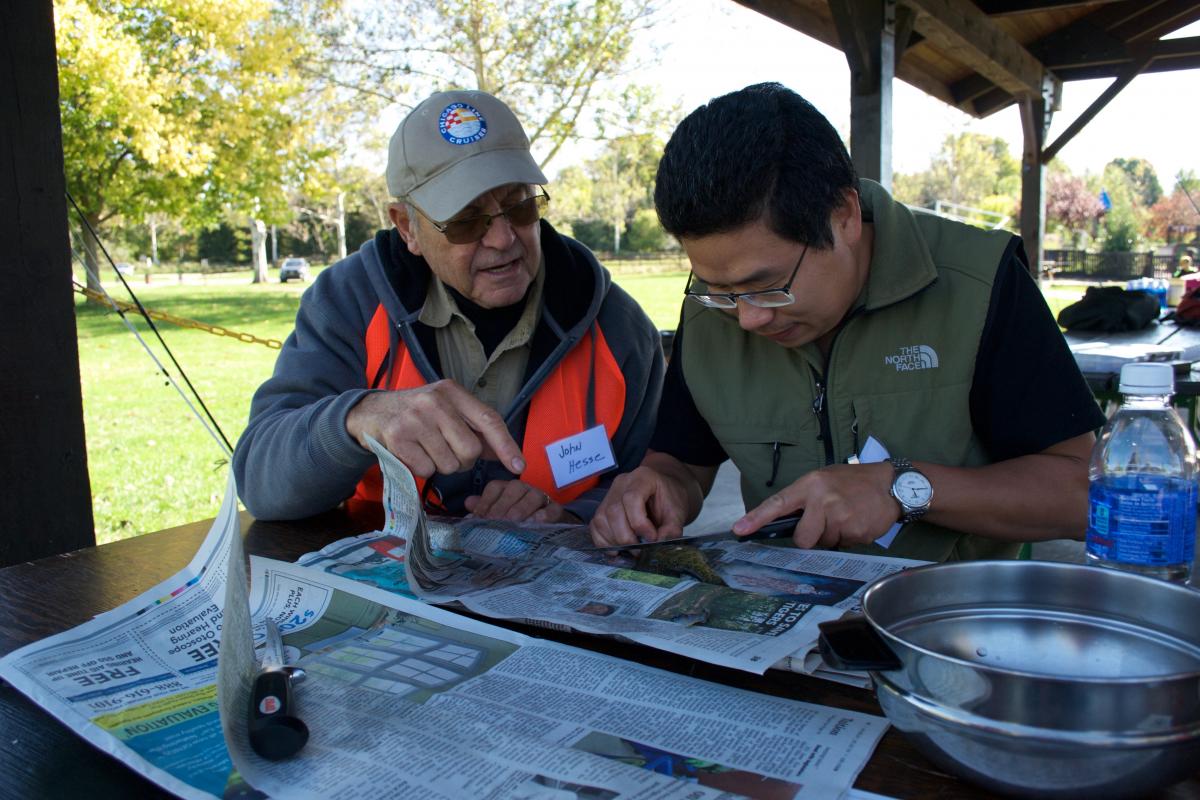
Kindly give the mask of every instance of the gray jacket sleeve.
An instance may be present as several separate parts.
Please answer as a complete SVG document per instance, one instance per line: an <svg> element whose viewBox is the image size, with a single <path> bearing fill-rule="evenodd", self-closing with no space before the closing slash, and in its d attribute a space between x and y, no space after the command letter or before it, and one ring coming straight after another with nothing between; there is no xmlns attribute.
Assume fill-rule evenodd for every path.
<svg viewBox="0 0 1200 800"><path fill-rule="evenodd" d="M566 508L586 522L590 521L616 474L632 471L641 463L654 431L665 372L660 333L635 301L618 286L612 285L599 315L599 322L607 342L623 372L626 383L625 407L621 423L611 440L618 468L604 477L599 485L567 504Z"/></svg>
<svg viewBox="0 0 1200 800"><path fill-rule="evenodd" d="M331 275L335 267L323 273L303 297L293 333L286 339L271 376L256 392L251 405L249 422L234 451L233 466L240 497L248 510L260 519L296 519L329 510L351 495L360 477L377 460L347 433L345 423L347 413L367 391L365 373L364 312L368 304L360 303L351 292L338 291L335 283L350 270L342 270L339 276Z"/></svg>

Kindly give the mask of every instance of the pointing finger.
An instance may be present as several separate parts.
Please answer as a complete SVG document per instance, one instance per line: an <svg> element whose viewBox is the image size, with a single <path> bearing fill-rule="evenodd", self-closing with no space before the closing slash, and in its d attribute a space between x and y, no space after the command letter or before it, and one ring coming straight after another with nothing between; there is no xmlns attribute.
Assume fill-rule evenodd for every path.
<svg viewBox="0 0 1200 800"><path fill-rule="evenodd" d="M473 430L478 432L500 461L516 475L524 471L526 464L519 447L509 432L502 416L496 411L472 396L465 389L453 384L449 390L449 397L457 412Z"/></svg>

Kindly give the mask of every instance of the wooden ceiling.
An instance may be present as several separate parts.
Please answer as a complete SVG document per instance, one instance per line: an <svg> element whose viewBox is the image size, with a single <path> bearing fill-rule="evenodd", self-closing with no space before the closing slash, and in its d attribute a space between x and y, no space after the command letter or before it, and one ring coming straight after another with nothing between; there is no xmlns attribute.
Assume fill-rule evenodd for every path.
<svg viewBox="0 0 1200 800"><path fill-rule="evenodd" d="M1200 67L1200 36L1160 39L1200 18L1200 3L1189 0L955 0L896 0L894 24L897 56L895 76L976 117L985 117L1028 95L1045 94L1053 103L1063 81L1114 77L1127 83L1136 74ZM735 0L740 4L838 49L843 49L830 5L857 0Z"/></svg>

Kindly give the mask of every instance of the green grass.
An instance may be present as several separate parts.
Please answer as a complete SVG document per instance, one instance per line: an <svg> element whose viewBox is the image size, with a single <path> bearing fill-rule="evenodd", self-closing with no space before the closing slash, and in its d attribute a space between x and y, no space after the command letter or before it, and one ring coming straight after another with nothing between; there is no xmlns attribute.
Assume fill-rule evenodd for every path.
<svg viewBox="0 0 1200 800"><path fill-rule="evenodd" d="M228 465L222 452L115 313L79 299L76 306L87 447L97 541L106 542L211 516L217 512L224 490ZM152 285L133 285L145 307L269 338L283 339L290 331L303 285L273 283L252 285L245 273L179 285L173 277ZM277 350L157 321L159 331L232 444L245 426L251 394L272 370ZM178 374L144 322L127 315L180 385ZM107 285L115 298L128 300L113 285Z"/></svg>
<svg viewBox="0 0 1200 800"><path fill-rule="evenodd" d="M1051 284L1043 287L1043 295L1055 318L1063 308L1081 299L1086 291L1086 286L1075 284Z"/></svg>
<svg viewBox="0 0 1200 800"><path fill-rule="evenodd" d="M638 301L659 330L673 330L677 327L684 288L689 272L684 271L650 274L614 274L614 281Z"/></svg>
<svg viewBox="0 0 1200 800"><path fill-rule="evenodd" d="M76 307L87 446L97 541L106 542L211 517L218 511L229 469L224 455L114 313L78 299ZM133 287L146 307L265 338L285 339L290 331L305 283L251 285L245 272L210 276L187 275L181 285L175 276L155 276L148 286L139 274ZM156 325L232 444L244 428L253 391L271 374L277 350L159 321ZM675 329L687 271L667 262L648 269L644 261L613 264L616 282L642 304L658 329ZM1068 286L1048 289L1047 298L1055 312L1081 295L1084 287ZM142 321L134 323L173 375L177 374ZM106 281L115 298L127 300L116 285Z"/></svg>

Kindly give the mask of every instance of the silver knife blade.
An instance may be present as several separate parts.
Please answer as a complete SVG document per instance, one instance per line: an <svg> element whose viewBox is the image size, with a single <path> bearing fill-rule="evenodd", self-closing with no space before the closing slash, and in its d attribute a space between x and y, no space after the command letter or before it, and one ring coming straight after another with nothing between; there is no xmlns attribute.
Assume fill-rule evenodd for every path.
<svg viewBox="0 0 1200 800"><path fill-rule="evenodd" d="M266 637L261 667L263 670L274 669L281 669L286 665L284 648L278 626L274 619L268 617L264 623Z"/></svg>
<svg viewBox="0 0 1200 800"><path fill-rule="evenodd" d="M695 546L709 542L765 540L790 537L800 517L796 516L779 519L764 525L753 533L745 536L739 536L731 530L702 535L678 537L669 539L634 543L617 546L597 546L579 549L584 552L642 549L646 548L679 545Z"/></svg>

